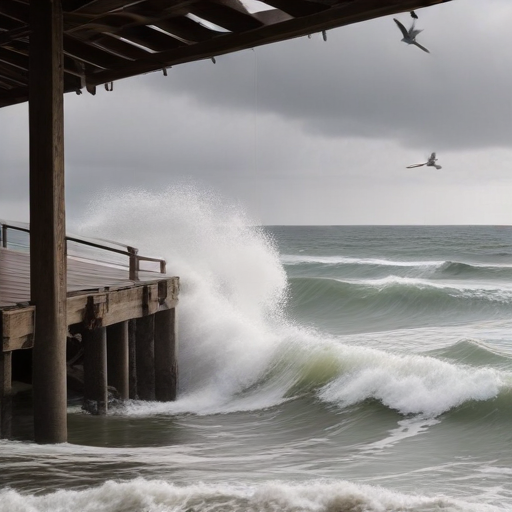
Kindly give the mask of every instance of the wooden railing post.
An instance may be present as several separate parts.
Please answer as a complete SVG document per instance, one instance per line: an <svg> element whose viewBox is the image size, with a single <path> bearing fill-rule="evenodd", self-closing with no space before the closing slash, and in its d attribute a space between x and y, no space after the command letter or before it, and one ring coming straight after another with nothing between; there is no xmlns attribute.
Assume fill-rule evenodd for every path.
<svg viewBox="0 0 512 512"><path fill-rule="evenodd" d="M2 225L1 235L2 241L2 246L3 248L7 248L7 231L8 227L6 225Z"/></svg>
<svg viewBox="0 0 512 512"><path fill-rule="evenodd" d="M127 247L129 255L129 279L133 281L138 281L138 276L139 264L137 256L138 250L132 247Z"/></svg>

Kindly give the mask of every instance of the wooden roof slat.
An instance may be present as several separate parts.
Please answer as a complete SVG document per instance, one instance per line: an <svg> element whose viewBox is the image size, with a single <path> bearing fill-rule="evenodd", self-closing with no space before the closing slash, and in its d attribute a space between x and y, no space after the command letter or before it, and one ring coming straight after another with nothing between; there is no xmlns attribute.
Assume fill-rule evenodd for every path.
<svg viewBox="0 0 512 512"><path fill-rule="evenodd" d="M170 48L177 48L184 45L183 43L176 39L157 30L144 26L132 27L119 32L120 36L126 39L134 42L142 46L150 49L156 52L168 50Z"/></svg>
<svg viewBox="0 0 512 512"><path fill-rule="evenodd" d="M317 13L325 10L329 8L329 6L317 2L300 0L264 0L265 3L290 15L296 17L301 17Z"/></svg>
<svg viewBox="0 0 512 512"><path fill-rule="evenodd" d="M251 16L244 14L239 11L223 5L210 2L200 1L193 4L190 9L191 13L199 17L222 27L232 32L240 32L260 28L263 24L257 19Z"/></svg>
<svg viewBox="0 0 512 512"><path fill-rule="evenodd" d="M17 21L23 23L27 23L29 15L29 6L26 4L18 2L15 0L8 1L4 1L0 2L0 14Z"/></svg>
<svg viewBox="0 0 512 512"><path fill-rule="evenodd" d="M64 50L65 54L76 58L82 61L104 69L121 67L125 59L103 50L94 46L88 45L73 37L65 35L64 38Z"/></svg>
<svg viewBox="0 0 512 512"><path fill-rule="evenodd" d="M93 41L95 44L112 52L120 55L127 59L135 60L140 59L144 59L149 53L149 52L113 36L105 35Z"/></svg>
<svg viewBox="0 0 512 512"><path fill-rule="evenodd" d="M4 47L0 47L0 62L3 62L9 65L24 71L28 71L28 57L10 49Z"/></svg>
<svg viewBox="0 0 512 512"><path fill-rule="evenodd" d="M86 14L102 14L110 12L117 9L120 9L128 5L136 4L136 1L116 0L62 0L63 10L67 12L78 12ZM142 3L141 1L137 3Z"/></svg>
<svg viewBox="0 0 512 512"><path fill-rule="evenodd" d="M11 85L20 86L28 84L28 72L25 72L13 67L6 63L0 62L0 76L2 76L2 80L7 80L13 83Z"/></svg>
<svg viewBox="0 0 512 512"><path fill-rule="evenodd" d="M194 42L207 41L219 35L218 33L207 28L186 17L178 17L164 20L155 23L154 25L161 29L187 41Z"/></svg>
<svg viewBox="0 0 512 512"><path fill-rule="evenodd" d="M1 6L0 8L0 27L5 31L7 31L26 26L26 23L20 21L7 16L1 14ZM1 35L3 33L1 32L0 32Z"/></svg>

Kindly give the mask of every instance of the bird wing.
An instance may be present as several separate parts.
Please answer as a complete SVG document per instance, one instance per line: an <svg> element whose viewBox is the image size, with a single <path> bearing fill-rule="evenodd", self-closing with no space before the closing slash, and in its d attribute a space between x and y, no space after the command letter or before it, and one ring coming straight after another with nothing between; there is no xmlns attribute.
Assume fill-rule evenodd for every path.
<svg viewBox="0 0 512 512"><path fill-rule="evenodd" d="M436 160L436 153L434 152L433 151L430 157L430 160Z"/></svg>
<svg viewBox="0 0 512 512"><path fill-rule="evenodd" d="M435 164L436 169L440 169L443 167L437 164Z"/></svg>
<svg viewBox="0 0 512 512"><path fill-rule="evenodd" d="M414 41L411 43L415 45L427 53L430 53L430 51L426 48L420 44L415 41Z"/></svg>
<svg viewBox="0 0 512 512"><path fill-rule="evenodd" d="M416 11L411 11L410 14L412 18L417 19L418 19L418 17L415 12Z"/></svg>
<svg viewBox="0 0 512 512"><path fill-rule="evenodd" d="M393 19L402 33L405 39L409 37L409 34L407 30L403 24L395 18L393 18Z"/></svg>
<svg viewBox="0 0 512 512"><path fill-rule="evenodd" d="M425 163L421 163L417 164L413 164L409 166L405 167L409 169L411 168L415 168L426 165Z"/></svg>

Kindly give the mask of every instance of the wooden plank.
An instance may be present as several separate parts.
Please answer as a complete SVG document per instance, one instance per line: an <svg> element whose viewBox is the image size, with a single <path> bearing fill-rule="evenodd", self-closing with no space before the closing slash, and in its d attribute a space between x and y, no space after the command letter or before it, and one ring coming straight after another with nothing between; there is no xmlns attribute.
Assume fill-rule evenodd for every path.
<svg viewBox="0 0 512 512"><path fill-rule="evenodd" d="M34 338L35 306L29 306L23 309L5 310L2 311L2 331L3 351L8 351L33 347Z"/></svg>
<svg viewBox="0 0 512 512"><path fill-rule="evenodd" d="M32 31L30 36L29 83L30 223L30 252L31 300L38 310L35 321L37 335L33 349L33 358L38 363L33 365L34 431L36 443L58 443L67 441L66 338L67 329L66 316L66 245L64 183L64 155L63 74L63 38L61 1L40 0L30 3L30 23Z"/></svg>
<svg viewBox="0 0 512 512"><path fill-rule="evenodd" d="M67 325L71 325L86 322L90 325L105 327L124 321L176 307L178 303L179 285L179 278L174 277L147 284L141 284L127 288L99 292L99 291L72 296L67 299ZM2 331L3 351L9 351L33 347L34 320L36 316L34 306L25 305L0 310L3 327Z"/></svg>

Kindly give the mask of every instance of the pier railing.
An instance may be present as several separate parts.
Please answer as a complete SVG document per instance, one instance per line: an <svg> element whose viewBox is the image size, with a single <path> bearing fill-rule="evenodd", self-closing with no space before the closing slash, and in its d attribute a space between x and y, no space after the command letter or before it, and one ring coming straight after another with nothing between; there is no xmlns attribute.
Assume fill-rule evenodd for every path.
<svg viewBox="0 0 512 512"><path fill-rule="evenodd" d="M166 263L165 259L138 255L138 249L132 246L113 241L108 240L84 237L73 235L66 235L66 242L74 242L89 247L129 257L128 258L129 279L134 281L138 280L141 261L159 263L159 273L166 274ZM0 232L1 246L7 249L8 239L8 230L15 230L30 234L30 228L28 223L0 221L1 228ZM94 258L81 255L80 257L84 259L95 261Z"/></svg>

